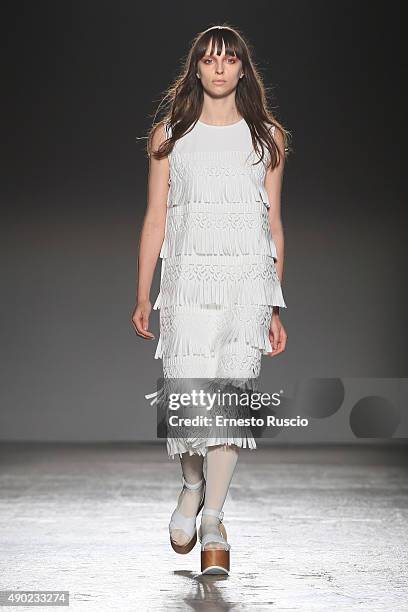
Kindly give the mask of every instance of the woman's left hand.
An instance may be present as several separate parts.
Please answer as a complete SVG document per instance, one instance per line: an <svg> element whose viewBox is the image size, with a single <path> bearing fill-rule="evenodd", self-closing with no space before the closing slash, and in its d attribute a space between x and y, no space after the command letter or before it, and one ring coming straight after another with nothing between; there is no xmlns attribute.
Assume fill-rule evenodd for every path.
<svg viewBox="0 0 408 612"><path fill-rule="evenodd" d="M277 355L285 350L288 336L279 317L279 314L273 313L269 333L269 338L271 342L273 350L272 352L266 353L266 355L272 357Z"/></svg>

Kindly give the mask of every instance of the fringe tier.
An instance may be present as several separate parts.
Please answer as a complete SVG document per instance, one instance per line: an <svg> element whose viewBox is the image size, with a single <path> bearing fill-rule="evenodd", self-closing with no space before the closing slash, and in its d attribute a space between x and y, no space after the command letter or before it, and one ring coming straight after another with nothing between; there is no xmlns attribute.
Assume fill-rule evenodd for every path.
<svg viewBox="0 0 408 612"><path fill-rule="evenodd" d="M210 438L203 440L203 438L188 439L167 437L167 451L169 458L174 460L176 455L182 456L183 452L188 452L190 456L196 454L206 457L205 456L209 447L215 445L235 445L241 448L246 448L253 450L257 448L257 446L253 435L248 435L241 437L232 437L228 438L216 437Z"/></svg>
<svg viewBox="0 0 408 612"><path fill-rule="evenodd" d="M160 254L161 258L176 257L182 255L205 255L209 256L218 255L270 255L277 261L277 250L270 229L269 217L263 202L246 208L241 205L240 210L231 211L231 206L221 212L204 210L203 206L199 209L194 206L171 207L168 211L165 235Z"/></svg>
<svg viewBox="0 0 408 612"><path fill-rule="evenodd" d="M242 151L180 153L174 150L171 154L170 173L170 186L167 205L171 207L185 205L191 202L198 203L214 203L225 204L229 203L262 202L269 208L270 204L264 184L266 170L265 163L252 164L260 159L253 151L249 153Z"/></svg>
<svg viewBox="0 0 408 612"><path fill-rule="evenodd" d="M249 406L214 406L207 414L215 420L216 415L227 417L227 421L221 425L211 424L207 426L193 427L178 426L174 427L168 424L169 413L175 414L167 408L167 398L173 393L188 392L191 388L191 384L174 378L163 379L161 386L155 392L144 395L153 407L157 403L157 410L162 412L167 429L171 434L167 436L167 451L170 458L174 459L177 454L181 454L188 451L190 455L197 454L205 456L209 446L218 445L236 445L242 448L256 449L257 446L250 427L246 425L234 425L228 419L237 418L247 418L251 416L251 410ZM237 393L241 392L249 392L257 389L257 379L251 379L214 378L212 379L203 379L199 387L206 393L216 393L222 390L229 391L234 389ZM195 409L194 414L199 413Z"/></svg>
<svg viewBox="0 0 408 612"><path fill-rule="evenodd" d="M179 305L193 306L199 304L238 305L272 305L286 307L279 279L272 256L267 255L256 256L211 256L211 263L207 263L209 258L191 256L187 258L175 257L162 261L162 275L159 293L152 309L157 309L164 306Z"/></svg>
<svg viewBox="0 0 408 612"><path fill-rule="evenodd" d="M208 334L206 324L198 328L194 320L194 311L190 312L177 313L177 308L164 308L161 313L160 333L155 354L155 359L166 357L185 356L190 355L212 357L226 345L231 345L234 353L245 354L248 346L260 350L264 355L273 351L269 336L269 327L272 315L272 307L250 307L242 309L233 306L224 313L222 327L216 335Z"/></svg>

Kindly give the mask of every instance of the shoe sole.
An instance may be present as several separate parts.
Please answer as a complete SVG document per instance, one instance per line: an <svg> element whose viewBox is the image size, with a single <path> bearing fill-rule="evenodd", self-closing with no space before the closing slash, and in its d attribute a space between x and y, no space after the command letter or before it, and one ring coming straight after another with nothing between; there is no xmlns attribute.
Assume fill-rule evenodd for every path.
<svg viewBox="0 0 408 612"><path fill-rule="evenodd" d="M170 542L173 549L176 553L181 554L186 554L190 552L194 547L197 541L197 532L196 530L194 535L190 541L184 545L178 545L170 538Z"/></svg>
<svg viewBox="0 0 408 612"><path fill-rule="evenodd" d="M201 572L201 575L229 575L229 571L225 568L220 566L210 566L206 568Z"/></svg>

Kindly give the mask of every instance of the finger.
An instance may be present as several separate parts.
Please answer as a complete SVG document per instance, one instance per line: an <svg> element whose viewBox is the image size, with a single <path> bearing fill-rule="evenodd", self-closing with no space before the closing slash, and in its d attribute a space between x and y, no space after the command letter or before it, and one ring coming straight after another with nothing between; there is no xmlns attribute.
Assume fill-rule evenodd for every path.
<svg viewBox="0 0 408 612"><path fill-rule="evenodd" d="M148 330L149 317L147 316L145 312L142 312L141 317L142 328L144 331Z"/></svg>
<svg viewBox="0 0 408 612"><path fill-rule="evenodd" d="M270 329L270 335L272 342L271 342L273 350L271 353L267 353L267 355L272 357L284 351L284 337L285 335L281 327L279 330Z"/></svg>
<svg viewBox="0 0 408 612"><path fill-rule="evenodd" d="M151 332L145 331L139 328L135 325L135 330L138 335L146 339L154 339L155 337Z"/></svg>
<svg viewBox="0 0 408 612"><path fill-rule="evenodd" d="M282 350L283 352L286 348L288 337L285 331L284 333L283 331L282 335L281 344Z"/></svg>
<svg viewBox="0 0 408 612"><path fill-rule="evenodd" d="M135 317L131 319L135 330L138 335L144 338L149 339L153 339L156 337L152 333L148 331L147 326L148 328L148 321L146 324L146 318L143 324L143 313L136 313Z"/></svg>
<svg viewBox="0 0 408 612"><path fill-rule="evenodd" d="M279 333L278 329L274 328L271 328L270 331L270 338L273 350L276 350L278 346Z"/></svg>
<svg viewBox="0 0 408 612"><path fill-rule="evenodd" d="M149 323L149 315L148 315L144 312L143 311L141 319L143 332L147 334L147 338L148 337L154 338L154 335L150 332L148 331Z"/></svg>
<svg viewBox="0 0 408 612"><path fill-rule="evenodd" d="M267 354L265 355L272 357L276 354L277 348L275 344L271 338L272 352L265 353Z"/></svg>
<svg viewBox="0 0 408 612"><path fill-rule="evenodd" d="M283 338L279 340L277 349L276 354L282 353L285 349L285 342L284 338Z"/></svg>

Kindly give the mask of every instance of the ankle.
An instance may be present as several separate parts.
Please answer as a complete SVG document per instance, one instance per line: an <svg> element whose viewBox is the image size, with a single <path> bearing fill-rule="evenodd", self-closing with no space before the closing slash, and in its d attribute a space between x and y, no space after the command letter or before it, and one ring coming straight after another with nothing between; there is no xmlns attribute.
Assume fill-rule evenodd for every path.
<svg viewBox="0 0 408 612"><path fill-rule="evenodd" d="M203 534L217 534L219 533L220 525L220 521L215 518L201 516L201 524L200 522L201 529Z"/></svg>
<svg viewBox="0 0 408 612"><path fill-rule="evenodd" d="M194 490L198 490L202 488L204 484L204 477L202 474L201 477L199 476L190 477L186 478L182 475L182 481L183 485L186 489L194 491Z"/></svg>
<svg viewBox="0 0 408 612"><path fill-rule="evenodd" d="M223 511L214 509L204 505L201 517L201 524L204 530L212 529L212 531L216 530L217 531L222 520L224 515Z"/></svg>

